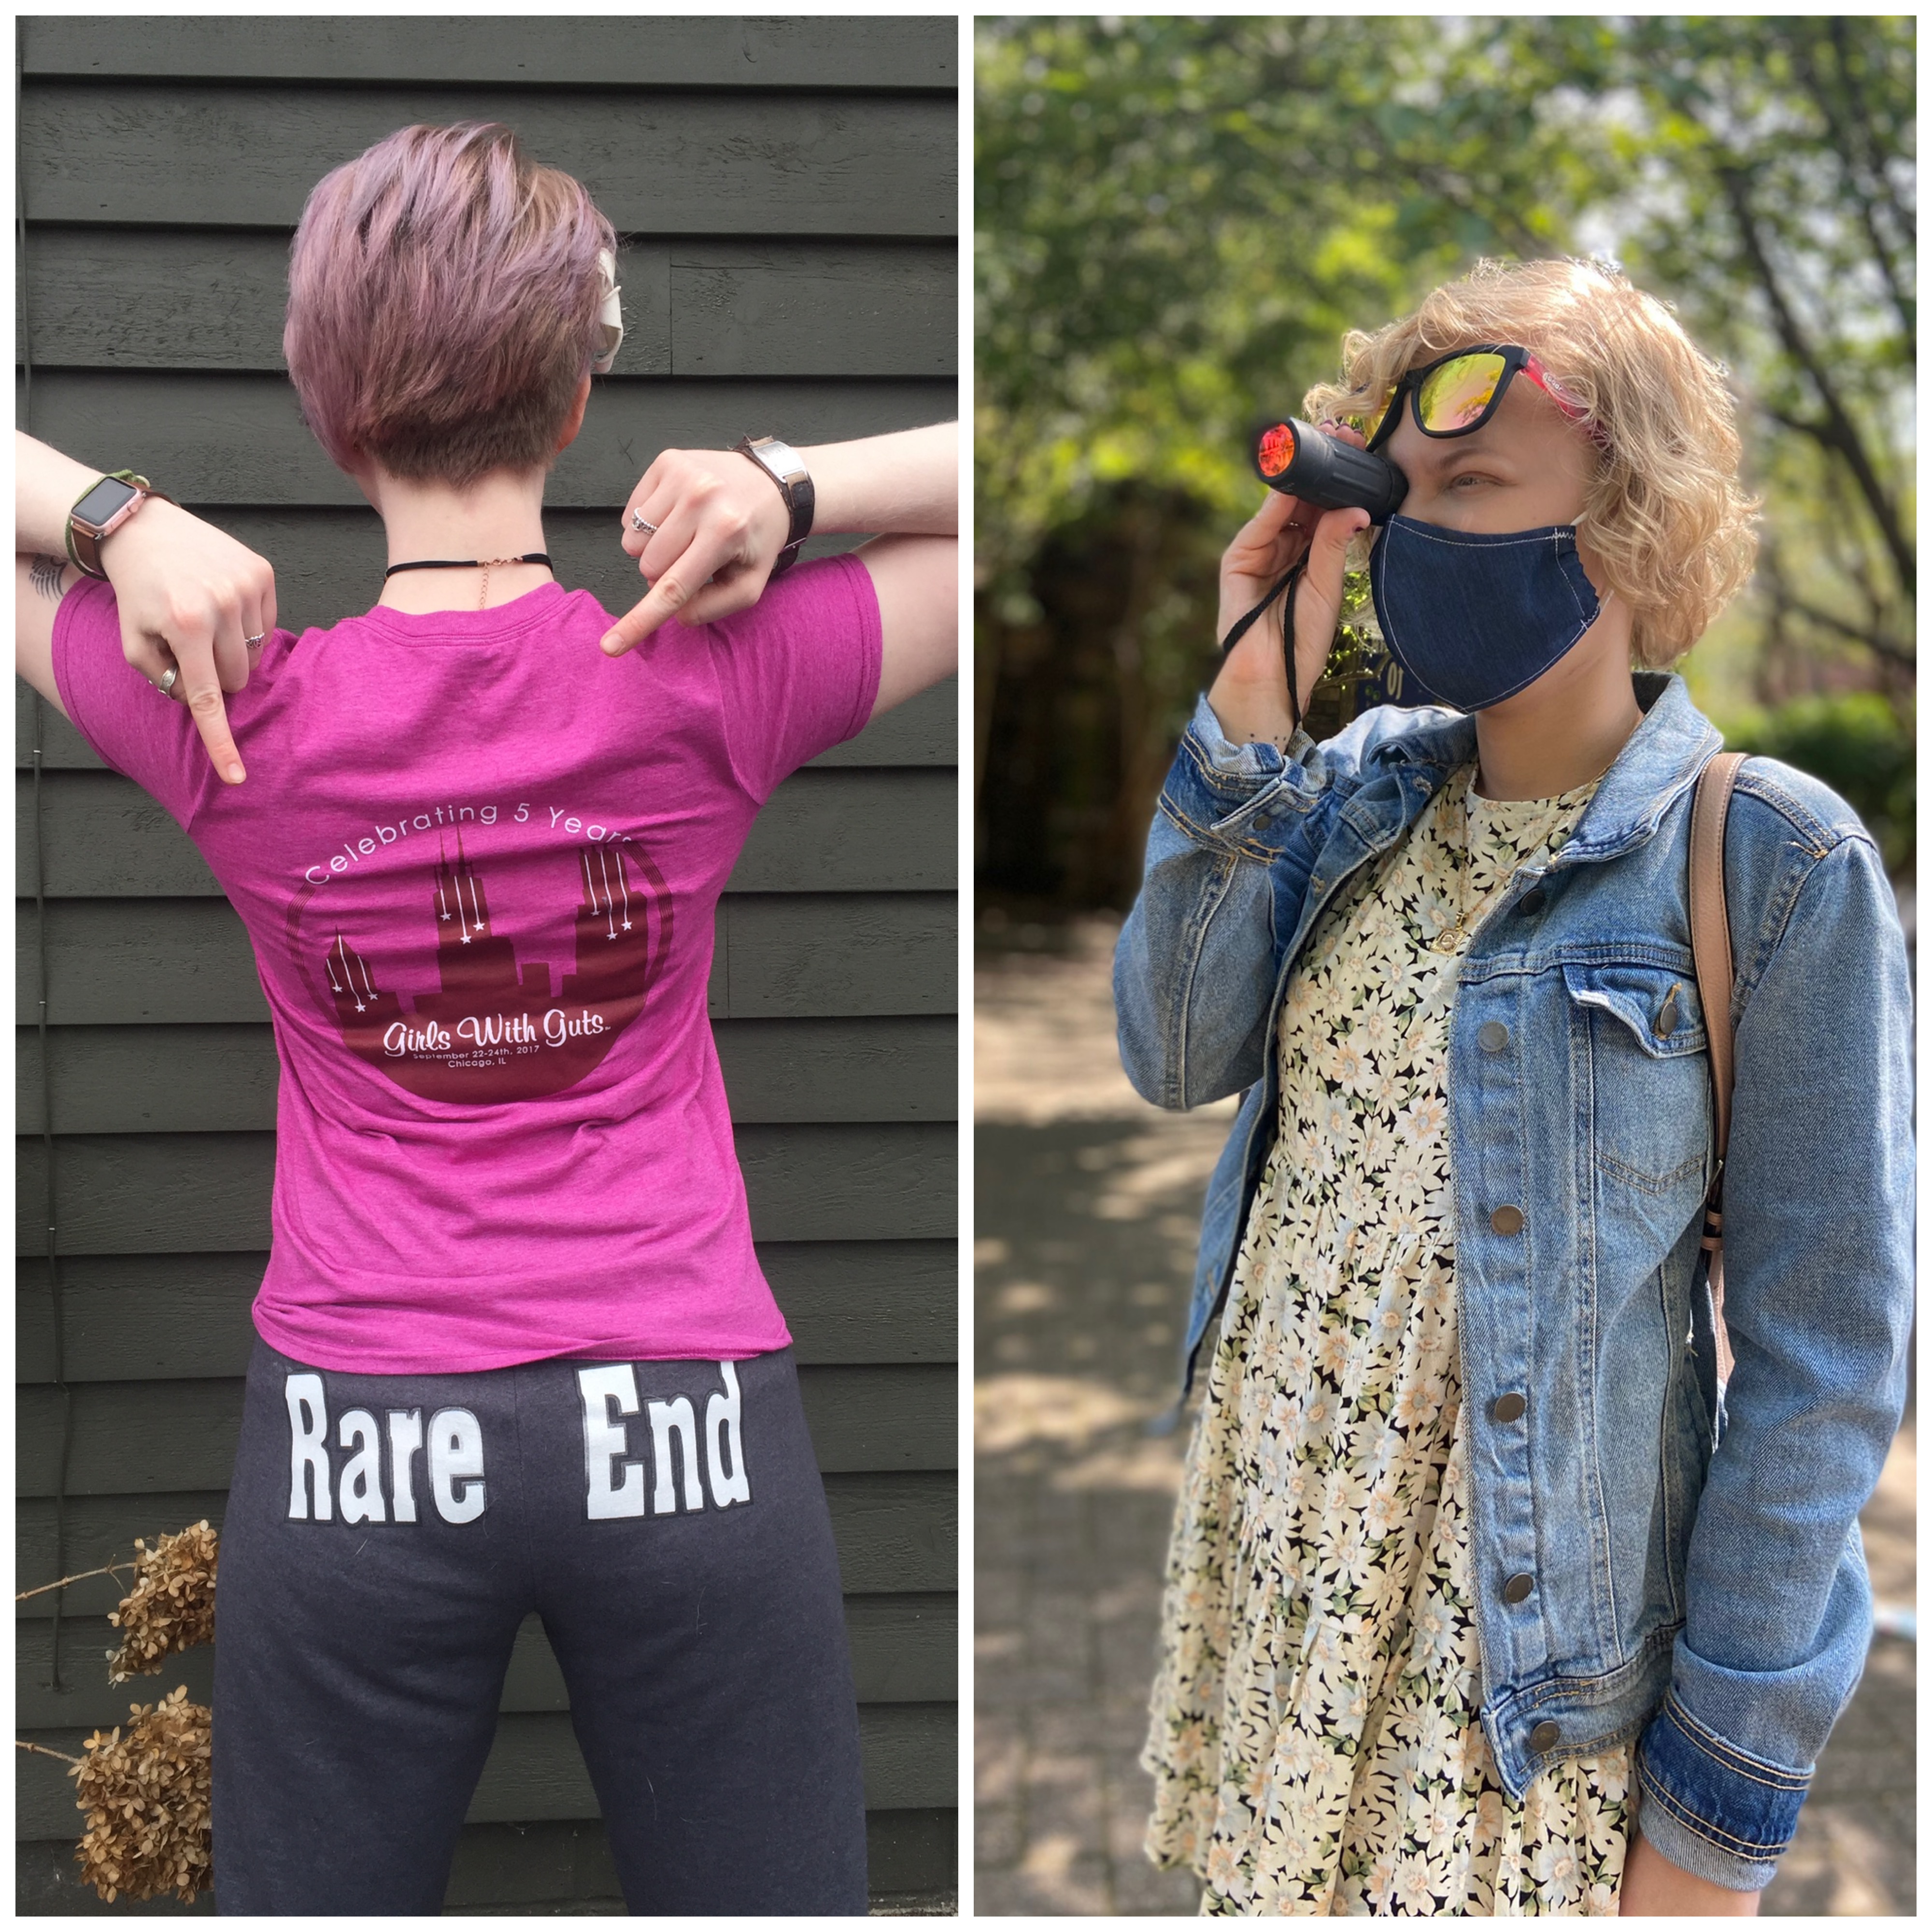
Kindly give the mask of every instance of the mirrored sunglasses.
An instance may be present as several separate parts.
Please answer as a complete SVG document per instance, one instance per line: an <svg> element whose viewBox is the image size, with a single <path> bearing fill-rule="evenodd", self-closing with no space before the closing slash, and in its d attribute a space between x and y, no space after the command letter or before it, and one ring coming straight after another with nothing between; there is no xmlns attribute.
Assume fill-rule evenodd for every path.
<svg viewBox="0 0 1932 1932"><path fill-rule="evenodd" d="M1400 421L1402 400L1407 395L1417 428L1425 436L1442 439L1468 434L1481 428L1492 416L1519 370L1546 393L1570 421L1582 421L1588 412L1562 391L1534 353L1517 345L1485 345L1454 352L1407 373L1400 379L1368 436L1367 447L1374 451L1393 434ZM1592 429L1593 440L1603 442L1600 430Z"/></svg>

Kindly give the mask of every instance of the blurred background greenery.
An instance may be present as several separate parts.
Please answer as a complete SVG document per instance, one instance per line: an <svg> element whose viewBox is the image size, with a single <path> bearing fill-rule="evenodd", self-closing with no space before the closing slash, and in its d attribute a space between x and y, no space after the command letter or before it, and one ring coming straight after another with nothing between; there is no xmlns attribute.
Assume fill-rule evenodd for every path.
<svg viewBox="0 0 1932 1932"><path fill-rule="evenodd" d="M1244 434L1260 411L1299 409L1304 389L1336 370L1342 331L1380 325L1480 255L1606 254L1674 307L1696 341L1726 364L1740 404L1750 484L1765 501L1754 581L1682 665L1695 697L1735 746L1772 753L1818 773L1864 814L1901 882L1913 861L1916 22L1906 17L982 19L976 31L976 759L979 886L992 923L1130 903L1154 795L1194 695L1212 676L1216 560L1256 498Z"/></svg>

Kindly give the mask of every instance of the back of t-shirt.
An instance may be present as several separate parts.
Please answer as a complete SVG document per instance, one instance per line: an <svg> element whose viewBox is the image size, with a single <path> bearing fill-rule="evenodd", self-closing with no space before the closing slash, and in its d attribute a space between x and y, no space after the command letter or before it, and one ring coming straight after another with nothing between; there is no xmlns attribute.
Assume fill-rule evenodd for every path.
<svg viewBox="0 0 1932 1932"><path fill-rule="evenodd" d="M878 604L863 563L846 557L800 568L771 586L755 608L716 626L667 626L621 659L597 647L611 620L590 596L550 585L494 610L412 616L380 608L323 631L272 634L230 716L250 777L232 789L217 779L189 716L124 662L112 591L89 582L66 598L55 625L55 672L68 715L101 757L158 798L192 836L250 932L282 1062L272 1258L254 1312L263 1338L298 1361L373 1372L457 1372L555 1356L735 1359L785 1345L786 1329L757 1265L706 1003L716 904L759 807L790 771L863 728L878 689Z"/></svg>

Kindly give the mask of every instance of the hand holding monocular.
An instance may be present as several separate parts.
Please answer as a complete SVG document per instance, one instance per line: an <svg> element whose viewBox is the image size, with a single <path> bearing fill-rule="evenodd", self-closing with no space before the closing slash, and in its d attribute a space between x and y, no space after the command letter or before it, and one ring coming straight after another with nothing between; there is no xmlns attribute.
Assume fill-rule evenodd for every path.
<svg viewBox="0 0 1932 1932"><path fill-rule="evenodd" d="M1270 488L1323 509L1359 508L1366 510L1373 524L1385 524L1406 496L1408 479L1388 458L1338 440L1298 419L1270 418L1254 432L1252 454L1257 474Z"/></svg>

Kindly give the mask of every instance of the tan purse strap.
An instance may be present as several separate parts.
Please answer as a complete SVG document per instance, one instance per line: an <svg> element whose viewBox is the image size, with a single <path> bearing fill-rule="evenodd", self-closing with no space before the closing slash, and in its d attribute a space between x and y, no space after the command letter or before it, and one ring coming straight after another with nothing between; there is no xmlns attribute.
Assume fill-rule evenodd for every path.
<svg viewBox="0 0 1932 1932"><path fill-rule="evenodd" d="M1732 1109L1734 1061L1732 1016L1733 966L1724 870L1725 830L1731 796L1744 754L1720 752L1708 762L1696 784L1690 838L1689 911L1694 966L1706 1027L1714 1098L1715 1160L1702 1245L1708 1250L1719 1381L1727 1382L1732 1363L1724 1310L1721 1198Z"/></svg>
<svg viewBox="0 0 1932 1932"><path fill-rule="evenodd" d="M1719 1178L1728 1144L1733 1072L1733 1045L1731 1011L1733 968L1724 871L1724 833L1730 799L1744 754L1720 752L1708 762L1697 782L1693 810L1690 844L1689 913L1695 969L1706 1030L1715 1105L1715 1149Z"/></svg>

